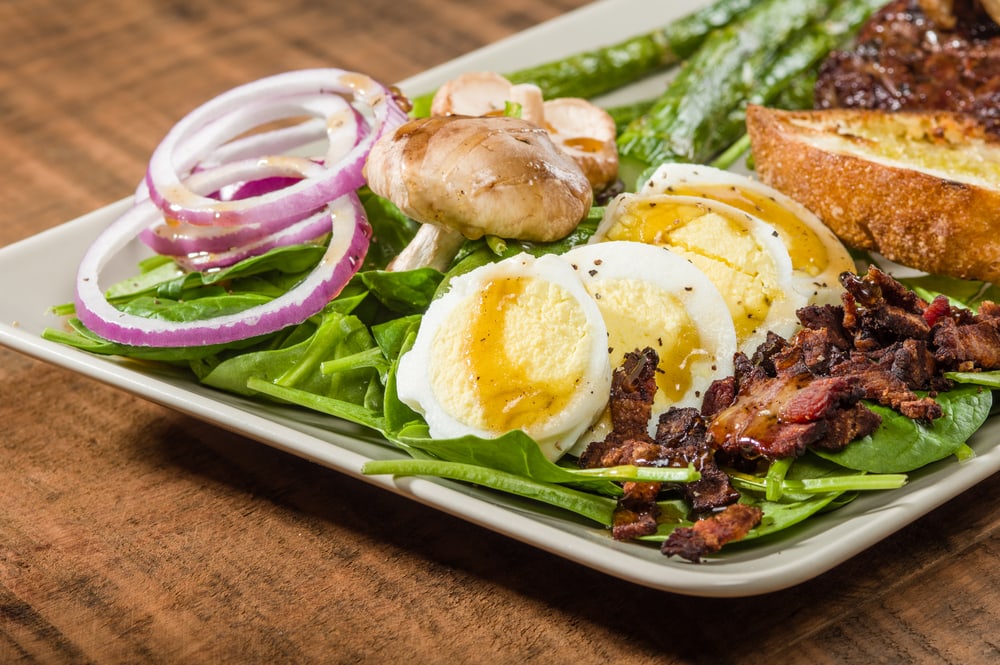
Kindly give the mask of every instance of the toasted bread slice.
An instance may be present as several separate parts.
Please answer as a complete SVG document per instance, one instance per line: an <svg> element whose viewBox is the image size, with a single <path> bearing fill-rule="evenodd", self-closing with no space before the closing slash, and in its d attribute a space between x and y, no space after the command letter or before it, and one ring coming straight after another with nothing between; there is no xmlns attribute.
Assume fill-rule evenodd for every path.
<svg viewBox="0 0 1000 665"><path fill-rule="evenodd" d="M1000 283L1000 142L972 119L953 114L936 112L888 112L857 110L784 111L754 106L747 111L747 126L759 179L796 199L819 216L848 246L876 251L892 261L931 273Z"/></svg>

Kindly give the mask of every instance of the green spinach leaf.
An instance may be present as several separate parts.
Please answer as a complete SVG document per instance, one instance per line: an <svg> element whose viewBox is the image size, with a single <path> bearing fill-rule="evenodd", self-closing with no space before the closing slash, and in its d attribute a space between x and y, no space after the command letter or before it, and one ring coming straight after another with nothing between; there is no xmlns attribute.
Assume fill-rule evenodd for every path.
<svg viewBox="0 0 1000 665"><path fill-rule="evenodd" d="M875 405L868 405L882 417L882 423L876 432L850 444L838 452L815 450L817 455L847 468L876 473L907 473L956 453L988 417L992 403L992 393L977 386L968 386L941 393L936 398L944 412L943 416L929 424L910 419L888 408Z"/></svg>

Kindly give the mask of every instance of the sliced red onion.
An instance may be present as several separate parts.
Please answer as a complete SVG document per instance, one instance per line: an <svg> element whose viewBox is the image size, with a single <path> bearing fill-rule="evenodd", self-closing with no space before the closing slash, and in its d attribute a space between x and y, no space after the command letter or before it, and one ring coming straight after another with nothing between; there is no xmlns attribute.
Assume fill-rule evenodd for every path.
<svg viewBox="0 0 1000 665"><path fill-rule="evenodd" d="M105 229L87 250L78 269L76 285L76 312L82 323L96 334L108 340L127 345L161 347L197 346L230 342L270 333L301 322L318 312L338 294L360 267L366 254L371 232L358 196L352 192L331 202L328 207L332 220L330 245L314 270L296 286L270 302L242 312L197 321L175 322L132 315L119 310L109 303L100 285L101 272L111 258L117 254L141 231L159 218L161 211L149 200L140 201Z"/></svg>
<svg viewBox="0 0 1000 665"><path fill-rule="evenodd" d="M229 225L203 225L168 219L143 230L140 234L140 239L158 253L173 256L182 256L195 252L226 252L273 234L291 224L297 223L300 219L273 219L251 224ZM322 166L304 158L280 156L271 158L251 159L223 165L191 175L185 181L186 187L197 193L213 193L232 185L237 185L279 177L295 177L297 181L321 171ZM310 210L304 217L317 211ZM268 190L259 196L277 190Z"/></svg>
<svg viewBox="0 0 1000 665"><path fill-rule="evenodd" d="M175 258L175 262L184 269L190 271L206 271L229 266L247 258L259 255L276 248L314 241L329 233L331 228L330 212L326 208L298 222L257 240L222 251L205 250L188 252Z"/></svg>
<svg viewBox="0 0 1000 665"><path fill-rule="evenodd" d="M265 178L227 185L212 196L221 200L236 200L256 196L285 187L289 186L302 178L287 176L271 176Z"/></svg>
<svg viewBox="0 0 1000 665"><path fill-rule="evenodd" d="M205 168L220 164L268 155L281 154L318 142L327 137L327 123L325 118L315 117L296 124L265 132L261 132L235 139L218 147L215 151L197 162L198 168ZM366 123L357 115L357 125L362 128Z"/></svg>
<svg viewBox="0 0 1000 665"><path fill-rule="evenodd" d="M396 103L390 90L365 75L337 69L314 69L276 75L241 86L219 96L191 112L172 129L154 152L147 172L146 183L150 197L169 217L194 224L223 224L260 223L266 220L297 220L326 203L364 184L362 170L369 148L384 132L406 121L407 115ZM223 202L192 192L181 181L196 164L195 153L209 154L234 136L233 131L252 119L274 120L272 109L296 108L298 113L307 112L330 97L347 98L355 110L371 123L372 129L342 158L325 163L323 172L286 188L254 198ZM348 122L351 114L341 113L329 117L329 123ZM261 99L274 101L271 107L261 103Z"/></svg>
<svg viewBox="0 0 1000 665"><path fill-rule="evenodd" d="M266 156L260 151L272 148L287 148L288 135L276 136L276 131L249 136L222 146L206 161L211 162L219 159L241 157L238 161L208 167L199 162L198 170L183 180L183 185L196 194L208 196L213 200L231 201L259 197L295 184L300 180L324 172L323 165L309 158L283 155ZM226 257L247 257L249 248L261 253L276 246L298 242L302 234L298 232L283 233L286 226L301 224L302 219L272 219L259 223L232 225L203 225L168 219L141 232L140 238L157 253L183 258L177 261L186 268L205 262L194 257L211 256L210 264L217 268ZM369 131L361 116L339 97L335 101L313 106L332 113L346 109L351 113L325 131L328 141L324 159L335 162L348 154ZM308 239L317 238L322 233L314 233ZM307 211L306 218L317 211Z"/></svg>

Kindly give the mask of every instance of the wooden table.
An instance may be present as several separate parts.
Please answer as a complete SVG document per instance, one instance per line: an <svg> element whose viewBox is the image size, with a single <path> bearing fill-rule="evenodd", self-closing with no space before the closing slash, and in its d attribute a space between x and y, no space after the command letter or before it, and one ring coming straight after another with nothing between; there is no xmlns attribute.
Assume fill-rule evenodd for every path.
<svg viewBox="0 0 1000 665"><path fill-rule="evenodd" d="M715 600L677 596L621 582L108 387L6 350L0 350L0 663L438 662L641 663L652 662L981 663L1000 658L1000 476L989 480L831 572L790 590L747 599ZM337 65L392 82L584 4L584 0L374 0L326 3L249 0L243 3L149 0L74 2L7 0L0 8L0 246L12 243L130 194L159 138L194 103L263 75L304 67Z"/></svg>

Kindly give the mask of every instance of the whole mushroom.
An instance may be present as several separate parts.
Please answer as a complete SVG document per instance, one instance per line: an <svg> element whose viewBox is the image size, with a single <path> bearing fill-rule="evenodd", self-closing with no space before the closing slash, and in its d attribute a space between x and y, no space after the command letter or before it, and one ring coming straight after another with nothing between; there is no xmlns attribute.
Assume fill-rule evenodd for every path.
<svg viewBox="0 0 1000 665"><path fill-rule="evenodd" d="M381 138L371 149L364 170L371 191L393 202L402 212L422 224L411 243L393 261L389 269L398 271L428 266L445 271L465 239L476 239L488 234L504 238L546 242L561 239L570 233L588 213L593 201L593 188L578 164L555 146L547 131L532 123L514 117L447 115L412 120Z"/></svg>
<svg viewBox="0 0 1000 665"><path fill-rule="evenodd" d="M544 100L541 89L533 84L515 84L496 72L476 71L461 74L442 85L434 96L430 111L432 115L496 115L503 112L508 101L520 105L520 117L545 129L557 147L576 161L581 167L595 191L601 192L617 180L619 166L616 138L616 126L613 118L607 111L583 98L567 97Z"/></svg>

